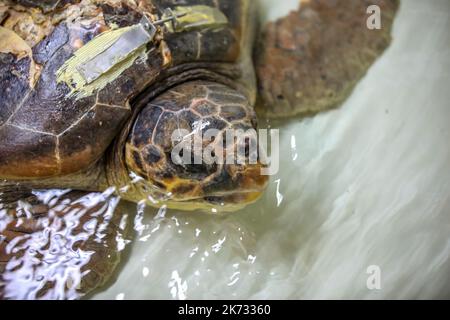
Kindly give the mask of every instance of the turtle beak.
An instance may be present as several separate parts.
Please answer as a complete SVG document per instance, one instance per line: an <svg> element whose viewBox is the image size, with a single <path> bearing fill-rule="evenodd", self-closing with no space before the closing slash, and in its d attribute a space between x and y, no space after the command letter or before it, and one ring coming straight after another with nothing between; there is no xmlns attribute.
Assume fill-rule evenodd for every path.
<svg viewBox="0 0 450 320"><path fill-rule="evenodd" d="M244 207L258 200L266 188L268 183L268 176L262 174L263 165L259 164L237 165L226 165L221 168L218 175L209 182L204 185L203 190L204 195L203 200L207 203L221 207L227 212L227 208L240 207Z"/></svg>
<svg viewBox="0 0 450 320"><path fill-rule="evenodd" d="M238 211L255 202L259 199L266 189L269 179L268 175L262 175L261 170L265 167L259 163L258 164L238 165L225 165L218 168L216 174L205 179L204 183L192 188L174 188L171 192L171 199L165 203L169 208L187 211L199 210L207 213L211 213L215 214ZM186 194L185 190L189 190Z"/></svg>

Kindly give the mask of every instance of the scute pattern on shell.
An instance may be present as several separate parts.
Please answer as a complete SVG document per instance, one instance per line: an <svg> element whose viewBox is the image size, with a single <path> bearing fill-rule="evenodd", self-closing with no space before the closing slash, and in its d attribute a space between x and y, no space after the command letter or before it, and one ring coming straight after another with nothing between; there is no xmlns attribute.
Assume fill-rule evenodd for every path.
<svg viewBox="0 0 450 320"><path fill-rule="evenodd" d="M158 83L177 73L170 71L183 64L185 71L202 67L209 73L214 74L214 66L223 63L234 63L239 57L244 16L241 12L242 1L212 1L194 0L183 3L191 5L203 4L218 7L230 19L230 26L216 30L207 30L159 35L155 39L155 43L149 44L146 56L135 60L131 66L100 89L80 98L72 94L70 81L66 83L57 77L57 73L66 61L79 49L99 35L115 27L125 27L138 23L144 14L156 20L166 8L180 5L179 1L116 0L47 1L23 0L20 5L13 1L0 0L2 11L0 26L22 38L30 53L30 57L21 57L15 52L0 52L1 85L7 89L0 92L0 100L6 103L0 110L0 136L3 143L0 147L0 177L15 180L58 177L83 171L101 159L114 138L118 137L125 123L131 116L133 107L129 101L153 85L154 92ZM31 62L39 68L32 76L28 71Z"/></svg>
<svg viewBox="0 0 450 320"><path fill-rule="evenodd" d="M70 97L67 85L56 80L57 71L66 60L83 44L91 40L107 28L98 8L88 10L74 5L65 7L61 12L40 13L46 22L55 20L50 32L42 41L28 40L34 55L21 58L16 52L0 53L0 69L2 73L2 85L6 90L0 91L0 100L6 103L0 109L0 138L2 142L0 149L0 175L4 178L34 178L64 175L84 169L101 157L109 144L117 134L119 129L130 115L129 96L138 89L131 73L113 83L119 92L107 88L85 98L77 99ZM31 86L29 67L31 58L39 67L39 76L34 86ZM3 23L4 32L14 32L16 24L11 24L7 18ZM34 8L21 11L23 15L39 13L41 9ZM66 20L55 16L72 16ZM71 9L80 9L76 15ZM26 4L30 6L35 2L30 1ZM14 12L16 7L8 7ZM126 87L120 84L126 82Z"/></svg>

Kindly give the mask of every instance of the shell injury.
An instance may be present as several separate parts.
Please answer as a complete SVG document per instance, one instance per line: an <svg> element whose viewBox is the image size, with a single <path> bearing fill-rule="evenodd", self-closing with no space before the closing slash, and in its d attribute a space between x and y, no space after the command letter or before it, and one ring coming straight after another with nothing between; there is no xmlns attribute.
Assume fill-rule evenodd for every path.
<svg viewBox="0 0 450 320"><path fill-rule="evenodd" d="M154 32L146 29L140 24L117 29L104 32L85 45L75 52L73 56L63 64L57 73L57 81L66 83L71 89L70 95L77 98L81 98L92 95L96 91L101 89L117 78L126 70L131 67L138 58L145 59L147 54L146 44L152 40L154 36Z"/></svg>

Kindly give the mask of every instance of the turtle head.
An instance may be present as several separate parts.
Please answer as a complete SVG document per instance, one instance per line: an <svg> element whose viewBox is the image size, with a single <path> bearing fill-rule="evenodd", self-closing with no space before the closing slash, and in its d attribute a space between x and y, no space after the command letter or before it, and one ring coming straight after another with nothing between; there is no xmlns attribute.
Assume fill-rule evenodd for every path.
<svg viewBox="0 0 450 320"><path fill-rule="evenodd" d="M217 83L193 81L168 90L146 105L137 117L130 132L125 150L127 168L130 174L141 177L139 187L135 188L140 198L145 198L150 204L185 210L200 210L216 212L237 210L257 200L267 185L268 177L263 174L263 152L259 149L256 131L256 116L246 97L235 90Z"/></svg>

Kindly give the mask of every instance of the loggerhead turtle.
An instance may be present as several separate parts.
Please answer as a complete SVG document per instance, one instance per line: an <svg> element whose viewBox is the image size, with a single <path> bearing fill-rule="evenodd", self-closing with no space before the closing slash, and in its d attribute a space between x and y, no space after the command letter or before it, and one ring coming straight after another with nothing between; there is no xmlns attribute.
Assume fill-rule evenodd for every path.
<svg viewBox="0 0 450 320"><path fill-rule="evenodd" d="M398 4L397 0L317 0L303 1L300 9L260 30L255 1L245 0L16 0L0 0L0 180L0 193L3 209L0 227L0 297L14 297L10 290L5 294L5 273L15 271L9 264L17 252L10 245L20 237L32 235L45 228L38 221L50 208L39 204L31 190L55 188L88 191L102 191L113 186L122 199L184 210L205 210L234 211L257 200L267 185L268 177L261 175L262 162L239 164L200 163L189 165L175 163L171 157L174 146L173 132L180 129L196 134L216 128L221 134L213 140L224 157L231 150L237 150L236 141L226 141L224 132L228 129L248 130L257 128L256 111L262 116L276 118L314 113L337 106L389 44L391 26ZM117 263L116 251L113 245L101 246L91 233L82 244L96 254L83 267L91 275L82 281L76 292L85 293L104 283ZM367 9L372 3L381 8L383 23L381 31L366 29ZM8 209L10 205L25 198L34 205L25 218L21 210ZM52 286L47 283L34 288L32 297L42 297ZM118 223L109 223L106 230L108 244L117 230ZM81 221L100 219L89 211ZM59 209L58 217L69 212ZM245 161L251 156L247 151Z"/></svg>

